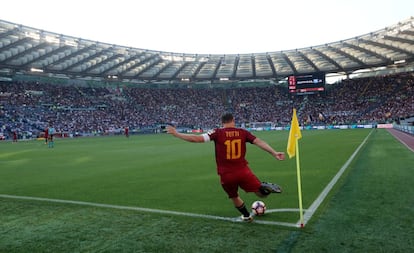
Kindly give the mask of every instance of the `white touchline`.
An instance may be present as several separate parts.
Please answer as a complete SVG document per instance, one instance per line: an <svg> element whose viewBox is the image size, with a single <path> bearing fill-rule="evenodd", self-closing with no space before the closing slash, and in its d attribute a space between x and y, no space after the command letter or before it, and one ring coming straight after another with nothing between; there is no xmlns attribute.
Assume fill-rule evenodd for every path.
<svg viewBox="0 0 414 253"><path fill-rule="evenodd" d="M309 221L320 205L337 182L352 161L358 153L359 151L366 142L370 135L371 135L372 131L368 134L368 135L358 147L333 178L330 182L324 189L318 197L306 211L305 210L304 217L304 225ZM296 224L300 227L301 223L300 219Z"/></svg>
<svg viewBox="0 0 414 253"><path fill-rule="evenodd" d="M46 198L35 197L25 196L18 196L14 195L0 194L0 198L18 199L27 200L31 200L49 202L58 203L79 205L97 207L117 209L124 210L129 210L146 212L163 214L167 214L183 216L203 218L209 219L230 221L235 222L241 221L238 216L237 218L229 217L225 217L209 215L192 213L182 212L167 210L156 209L137 207L106 204L97 203L80 201L67 200ZM297 225L293 223L280 222L272 221L256 221L255 219L255 223L284 226L294 227Z"/></svg>

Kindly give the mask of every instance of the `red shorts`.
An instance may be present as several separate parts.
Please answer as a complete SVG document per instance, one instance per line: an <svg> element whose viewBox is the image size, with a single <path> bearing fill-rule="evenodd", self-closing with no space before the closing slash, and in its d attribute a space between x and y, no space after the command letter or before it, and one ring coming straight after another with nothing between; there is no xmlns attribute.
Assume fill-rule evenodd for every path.
<svg viewBox="0 0 414 253"><path fill-rule="evenodd" d="M220 175L221 184L224 190L227 194L229 198L233 198L238 197L238 189L239 187L246 192L258 192L260 187L261 187L261 183L259 179L255 176L249 168L244 168L246 169L239 170L231 173L227 173Z"/></svg>

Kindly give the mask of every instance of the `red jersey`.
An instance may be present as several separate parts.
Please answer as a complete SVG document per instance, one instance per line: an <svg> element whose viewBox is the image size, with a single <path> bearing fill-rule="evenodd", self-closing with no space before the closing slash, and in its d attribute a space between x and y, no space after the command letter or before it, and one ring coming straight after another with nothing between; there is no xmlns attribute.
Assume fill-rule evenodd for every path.
<svg viewBox="0 0 414 253"><path fill-rule="evenodd" d="M240 128L217 128L212 132L207 134L210 140L215 141L215 150L217 169L218 174L223 174L229 172L234 172L235 170L239 170L247 168L248 161L245 159L246 149L246 142L251 143L257 138L248 131L244 129Z"/></svg>

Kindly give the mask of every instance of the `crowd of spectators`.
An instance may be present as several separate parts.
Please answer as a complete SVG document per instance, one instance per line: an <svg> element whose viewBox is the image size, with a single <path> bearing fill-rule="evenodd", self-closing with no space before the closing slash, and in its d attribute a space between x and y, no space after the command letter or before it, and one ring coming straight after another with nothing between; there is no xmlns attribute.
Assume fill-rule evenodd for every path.
<svg viewBox="0 0 414 253"><path fill-rule="evenodd" d="M234 113L239 123L260 122L270 122L277 126L286 126L290 124L292 109L296 107L301 125L358 124L390 123L401 117L414 116L414 81L413 72L395 75L344 80L338 83L326 86L326 92L309 95L291 95L285 86L252 87L238 88L143 88L130 86L120 87L90 87L32 82L0 82L0 134L11 135L14 131L27 135L38 135L51 123L57 131L75 135L96 134L105 134L119 131L127 127L132 130L154 129L164 124L172 124L183 127L208 129L219 125L220 115L227 110Z"/></svg>
<svg viewBox="0 0 414 253"><path fill-rule="evenodd" d="M414 91L413 93L414 78L412 73L405 73L396 75L364 78L343 80L329 88L324 96L314 97L310 97L304 104L301 113L309 118L304 118L305 123L311 119L311 124L352 124L387 123L394 122L401 118L409 117L414 115Z"/></svg>

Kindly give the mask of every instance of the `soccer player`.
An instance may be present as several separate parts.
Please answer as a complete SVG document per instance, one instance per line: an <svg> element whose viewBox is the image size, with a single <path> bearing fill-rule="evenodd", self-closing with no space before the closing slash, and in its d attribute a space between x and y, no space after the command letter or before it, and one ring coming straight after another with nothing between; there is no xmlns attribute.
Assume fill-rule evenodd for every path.
<svg viewBox="0 0 414 253"><path fill-rule="evenodd" d="M48 147L50 148L54 148L54 139L55 129L51 124L48 128Z"/></svg>
<svg viewBox="0 0 414 253"><path fill-rule="evenodd" d="M13 133L13 142L17 142L18 137L17 130L14 130Z"/></svg>
<svg viewBox="0 0 414 253"><path fill-rule="evenodd" d="M253 192L260 197L266 197L271 193L281 193L282 189L278 185L270 183L262 182L256 177L249 167L245 158L246 150L246 142L256 145L269 153L278 160L285 160L285 153L276 151L264 141L255 136L247 130L235 127L235 119L231 113L227 113L222 116L222 128L216 128L214 131L200 135L183 133L177 132L175 127L171 126L166 127L167 133L186 141L199 143L211 141L215 141L215 151L217 170L220 177L221 184L224 190L232 201L237 210L242 214L241 219L250 223L253 219L244 202L240 197L238 193L239 187L246 192Z"/></svg>
<svg viewBox="0 0 414 253"><path fill-rule="evenodd" d="M45 143L46 144L48 144L48 137L49 139L48 131L49 129L48 125L45 129L44 133Z"/></svg>

